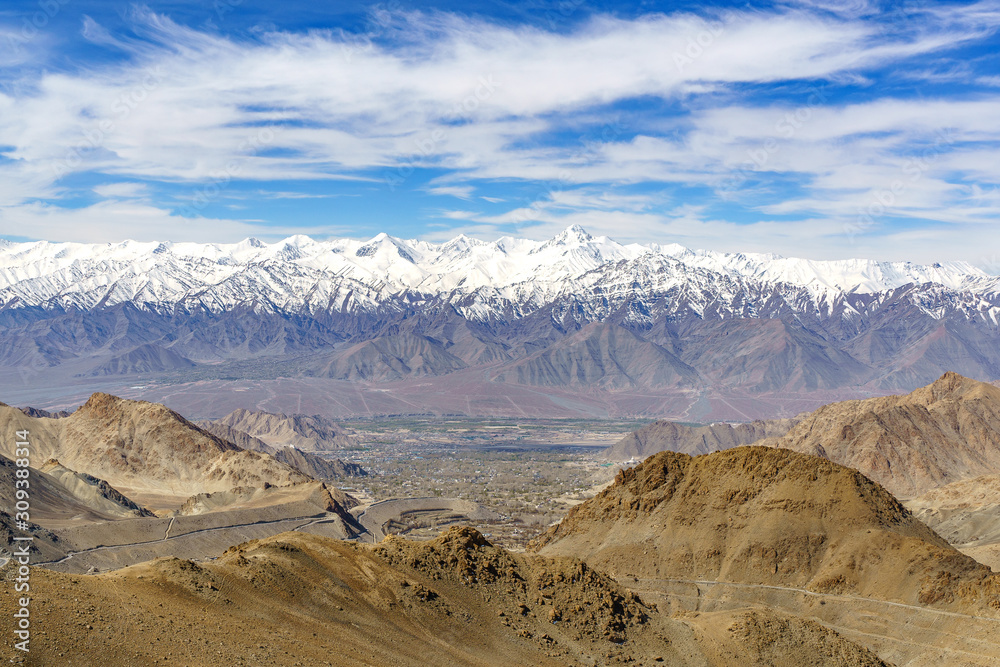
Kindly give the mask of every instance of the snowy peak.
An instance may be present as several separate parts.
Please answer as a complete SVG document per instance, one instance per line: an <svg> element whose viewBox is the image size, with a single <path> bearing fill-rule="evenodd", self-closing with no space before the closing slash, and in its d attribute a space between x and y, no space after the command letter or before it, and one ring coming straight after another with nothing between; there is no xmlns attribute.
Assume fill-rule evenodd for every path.
<svg viewBox="0 0 1000 667"><path fill-rule="evenodd" d="M127 241L115 244L41 243L0 243L0 303L51 308L95 308L130 302L145 308L199 307L218 312L249 303L298 312L316 308L376 308L394 295L415 293L432 298L459 299L474 295L475 305L467 307L478 316L511 308L523 314L562 297L584 300L605 290L620 294L686 294L686 307L702 316L723 302L727 310L753 316L761 311L760 295L795 289L794 308L817 308L850 295L886 293L910 285L954 291L989 320L997 318L993 304L1000 289L1000 279L962 262L929 265L861 259L820 261L764 254L693 251L677 244L621 244L606 237L595 237L576 224L545 241L504 237L492 243L462 235L442 243L398 239L382 232L367 241L340 239L318 241L300 234L269 244L252 237L235 244L164 243ZM936 313L935 297L925 296L918 307ZM587 308L611 308L607 296Z"/></svg>
<svg viewBox="0 0 1000 667"><path fill-rule="evenodd" d="M380 233L371 240L357 249L354 254L360 258L371 258L380 257L384 263L394 261L397 257L410 263L415 263L411 250L402 242L384 233Z"/></svg>
<svg viewBox="0 0 1000 667"><path fill-rule="evenodd" d="M580 225L575 224L570 226L565 230L552 239L552 243L564 245L586 243L593 241L593 237Z"/></svg>
<svg viewBox="0 0 1000 667"><path fill-rule="evenodd" d="M481 240L469 237L464 234L460 235L446 242L440 246L441 254L445 256L456 257L464 255L477 248L484 248L489 246L489 244Z"/></svg>

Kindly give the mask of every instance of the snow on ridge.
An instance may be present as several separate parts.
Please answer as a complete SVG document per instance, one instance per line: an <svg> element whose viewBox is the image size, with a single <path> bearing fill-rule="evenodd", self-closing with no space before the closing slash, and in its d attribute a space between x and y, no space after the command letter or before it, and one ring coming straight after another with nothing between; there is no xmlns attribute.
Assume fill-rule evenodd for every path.
<svg viewBox="0 0 1000 667"><path fill-rule="evenodd" d="M317 240L299 234L270 244L251 238L232 244L124 241L116 244L93 244L40 242L0 244L0 302L18 297L22 305L68 305L93 308L115 286L105 303L110 305L128 300L159 304L190 302L193 293L209 308L222 309L264 295L272 302L292 307L319 298L344 300L339 290L364 288L356 298L372 303L408 289L438 296L489 289L501 298L542 300L604 287L627 290L637 283L650 290L685 284L723 294L731 283L756 285L759 294L781 284L804 288L813 303L828 309L835 297L849 292L878 293L912 284L933 283L952 290L996 295L1000 290L1000 280L963 261L925 265L860 259L823 261L780 257L776 255L691 250L677 244L622 244L607 237L594 237L575 224L546 242L506 237L490 242L463 236L441 243L399 239L382 233L368 240L343 239Z"/></svg>

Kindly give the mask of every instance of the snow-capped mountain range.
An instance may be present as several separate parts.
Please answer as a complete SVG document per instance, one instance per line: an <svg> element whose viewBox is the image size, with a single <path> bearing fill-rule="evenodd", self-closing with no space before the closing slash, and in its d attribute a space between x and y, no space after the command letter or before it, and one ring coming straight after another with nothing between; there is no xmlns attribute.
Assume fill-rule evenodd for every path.
<svg viewBox="0 0 1000 667"><path fill-rule="evenodd" d="M116 244L0 243L0 365L38 369L66 367L85 375L182 373L198 366L261 359L294 362L280 371L339 379L375 381L444 374L481 365L492 381L536 385L616 388L656 386L723 386L769 391L872 385L891 388L920 387L950 369L981 379L1000 378L1000 279L966 263L919 264L865 260L816 261L768 255L693 251L678 245L621 244L573 226L546 242L505 237L491 243L463 236L438 244L379 235L367 241L344 239L319 241L298 235L269 245L253 238L234 244L124 242Z"/></svg>
<svg viewBox="0 0 1000 667"><path fill-rule="evenodd" d="M128 302L144 308L201 308L219 312L246 305L272 312L308 312L378 307L386 298L403 293L450 298L478 293L487 297L521 304L542 303L568 295L580 295L597 286L659 291L686 285L708 288L735 283L802 288L817 303L849 293L873 294L905 286L933 284L958 293L997 295L1000 280L965 262L925 265L867 260L814 261L771 255L693 251L679 245L621 244L607 237L595 237L574 225L546 242L506 237L490 243L462 235L442 244L394 238L383 233L365 242L346 238L319 242L301 234L270 244L251 238L235 244L155 243L128 241L116 244L6 243L0 248L0 302L7 307L37 306L61 309L107 307ZM647 284L633 284L640 275Z"/></svg>

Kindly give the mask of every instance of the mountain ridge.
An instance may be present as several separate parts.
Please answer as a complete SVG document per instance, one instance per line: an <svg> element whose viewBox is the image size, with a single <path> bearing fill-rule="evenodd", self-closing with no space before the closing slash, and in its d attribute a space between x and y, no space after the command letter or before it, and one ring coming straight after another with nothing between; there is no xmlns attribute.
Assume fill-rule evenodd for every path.
<svg viewBox="0 0 1000 667"><path fill-rule="evenodd" d="M23 377L102 378L119 376L182 377L205 373L231 377L251 371L359 382L390 382L484 369L486 378L530 386L615 391L638 387L689 390L704 386L753 394L865 388L877 392L912 389L950 370L985 380L1000 379L1000 279L963 262L926 265L868 260L819 261L754 254L693 251L676 245L622 244L575 227L545 242L505 237L494 242L460 238L443 243L401 240L381 234L369 240L291 238L271 244L124 243L101 245L34 243L10 244L0 251L0 366ZM604 331L603 352L591 355L583 338L595 326ZM227 373L225 364L245 364Z"/></svg>
<svg viewBox="0 0 1000 667"><path fill-rule="evenodd" d="M242 449L269 454L279 462L284 463L310 477L320 480L340 479L350 476L364 476L368 474L360 465L346 462L338 458L326 459L293 446L274 447L251 435L220 422L198 422L198 426L207 432L234 443Z"/></svg>
<svg viewBox="0 0 1000 667"><path fill-rule="evenodd" d="M700 455L744 445L749 445L764 438L785 435L804 415L789 419L761 420L737 424L721 423L705 425L687 425L667 420L657 420L626 436L603 452L605 459L622 461L635 458L643 459L661 451L671 451L692 455Z"/></svg>
<svg viewBox="0 0 1000 667"><path fill-rule="evenodd" d="M319 241L300 235L269 244L250 239L234 244L208 244L123 241L117 244L51 243L44 241L12 244L0 248L0 262L7 268L0 276L0 301L19 306L71 304L89 309L101 301L110 306L124 298L128 284L105 275L92 277L93 284L114 285L101 299L77 301L55 290L64 280L86 277L88 262L99 262L116 277L142 276L147 280L129 293L128 300L150 303L180 303L193 291L186 285L171 290L156 278L157 271L175 261L168 274L181 270L203 273L205 284L218 286L236 279L248 268L273 269L285 261L330 275L335 274L362 284L377 279L394 291L417 290L434 295L487 287L558 283L570 277L578 277L601 266L648 257L661 258L700 271L758 279L768 283L807 286L817 295L827 292L880 292L912 284L939 284L952 289L978 287L996 290L999 280L966 262L950 262L931 265L856 259L840 260L812 260L751 253L725 253L703 250L693 251L675 244L621 244L605 236L595 238L575 224L552 239L541 241L504 237L492 243L465 238L439 243L394 238L383 233L365 242L345 238ZM44 281L19 268L23 265L43 267L49 271ZM88 284L82 283L77 294L84 294ZM538 275L544 266L547 278Z"/></svg>
<svg viewBox="0 0 1000 667"><path fill-rule="evenodd" d="M159 404L123 399L97 391L71 415L62 418L32 417L15 408L0 403L0 425L8 431L29 430L32 457L40 462L55 459L72 474L85 474L99 479L134 501L149 507L141 496L152 493L156 502L179 503L189 496L204 492L223 491L239 486L288 485L312 480L307 476L265 454L244 450L199 428L175 412ZM14 444L0 441L0 454L12 457Z"/></svg>
<svg viewBox="0 0 1000 667"><path fill-rule="evenodd" d="M358 446L351 432L341 425L317 415L290 415L240 408L211 423L224 426L246 434L274 448L293 446L306 452L321 451L331 451Z"/></svg>
<svg viewBox="0 0 1000 667"><path fill-rule="evenodd" d="M1000 575L958 551L920 521L885 489L857 471L824 459L788 450L749 445L694 457L673 452L659 452L634 468L619 471L612 486L570 510L566 517L531 545L532 550L550 556L573 554L608 573L649 578L667 577L793 587L834 594L852 594L917 605L935 605L948 609L979 610L993 614L1000 608Z"/></svg>
<svg viewBox="0 0 1000 667"><path fill-rule="evenodd" d="M949 371L930 384L906 394L828 404L803 418L784 435L757 441L760 445L785 448L822 457L859 470L901 498L910 498L959 480L996 473L1000 466L1000 388Z"/></svg>

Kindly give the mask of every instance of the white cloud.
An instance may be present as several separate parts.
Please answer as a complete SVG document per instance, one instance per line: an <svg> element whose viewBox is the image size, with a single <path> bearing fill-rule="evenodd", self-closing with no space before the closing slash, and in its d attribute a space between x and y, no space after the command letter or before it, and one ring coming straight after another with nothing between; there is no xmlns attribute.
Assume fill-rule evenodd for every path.
<svg viewBox="0 0 1000 667"><path fill-rule="evenodd" d="M823 76L934 49L968 36L947 30L909 39L870 42L872 29L862 22L821 19L806 13L731 13L715 22L689 14L655 15L631 21L597 17L572 34L555 34L528 27L509 27L446 16L409 15L405 43L359 50L343 39L327 33L272 33L250 42L239 42L180 26L157 14L138 12L136 30L146 33L147 41L114 42L133 55L130 63L72 74L50 73L19 94L0 96L0 144L15 146L8 156L47 167L52 175L85 169L166 180L203 180L235 160L245 162L244 179L329 177L364 168L391 166L413 156L445 160L452 168L479 164L481 156L502 151L511 140L528 136L555 123L540 117L644 95L672 97L702 82L763 82ZM105 45L114 39L91 21L85 32Z"/></svg>
<svg viewBox="0 0 1000 667"><path fill-rule="evenodd" d="M103 184L95 187L94 186L93 191L100 196L108 198L123 199L143 197L148 193L148 187L145 183L125 182Z"/></svg>
<svg viewBox="0 0 1000 667"><path fill-rule="evenodd" d="M275 240L302 233L317 235L349 235L351 230L344 228L329 228L274 226L261 222L207 218L183 218L146 203L108 200L84 208L70 209L36 203L0 209L0 236L8 236L90 243L115 242L124 240L216 242L221 239L233 241L253 237Z"/></svg>
<svg viewBox="0 0 1000 667"><path fill-rule="evenodd" d="M456 210L441 211L440 217L457 220L464 220L475 219L479 214L472 211Z"/></svg>
<svg viewBox="0 0 1000 667"><path fill-rule="evenodd" d="M437 186L426 189L428 192L435 195L450 196L465 200L469 200L472 198L475 188L471 186Z"/></svg>
<svg viewBox="0 0 1000 667"><path fill-rule="evenodd" d="M1000 16L997 3L913 9L890 27L868 19L873 7L859 0L848 5L816 0L767 11L655 14L630 21L601 15L568 32L555 33L528 26L500 25L444 14L396 14L380 25L386 38L364 43L334 32L260 33L248 41L187 28L148 11L134 11L134 28L141 38L121 38L88 19L83 32L91 42L129 55L125 63L43 73L0 94L0 230L10 235L28 224L36 236L55 239L132 234L136 229L181 237L231 239L260 233L259 224L212 220L204 231L164 211L138 181L197 184L232 180L277 181L333 179L380 185L387 176L405 182L417 165L446 170L425 191L472 202L483 180L538 181L535 202L494 216L462 210L442 214L499 232L512 226L538 231L577 222L611 236L663 233L694 245L806 243L810 233L792 231L793 223L764 221L747 226L704 219L705 215L671 209L677 196L624 194L622 185L646 183L716 188L719 196L765 218L796 215L842 230L874 196L906 173L907 161L929 146L936 159L895 199L891 213L961 226L996 216L997 202L983 195L1000 177L995 157L1000 138L1000 96L922 100L881 98L875 85L867 101L843 105L821 89L808 91L802 81L824 79L838 85L868 85L867 68L881 68L983 37ZM50 204L69 194L61 175L92 171L116 180L92 189L110 201L74 212ZM631 115L619 125L602 120L608 106L639 98L664 98L682 110L675 115ZM765 107L741 98L741 86L777 83L799 91ZM784 201L765 201L753 180L793 180L803 192ZM594 140L567 143L547 136L606 122ZM958 79L966 70L957 67L913 70ZM269 197L318 197L275 188ZM513 198L480 196L494 205ZM942 132L949 138L945 146L933 148ZM978 83L995 86L994 77L978 77Z"/></svg>

